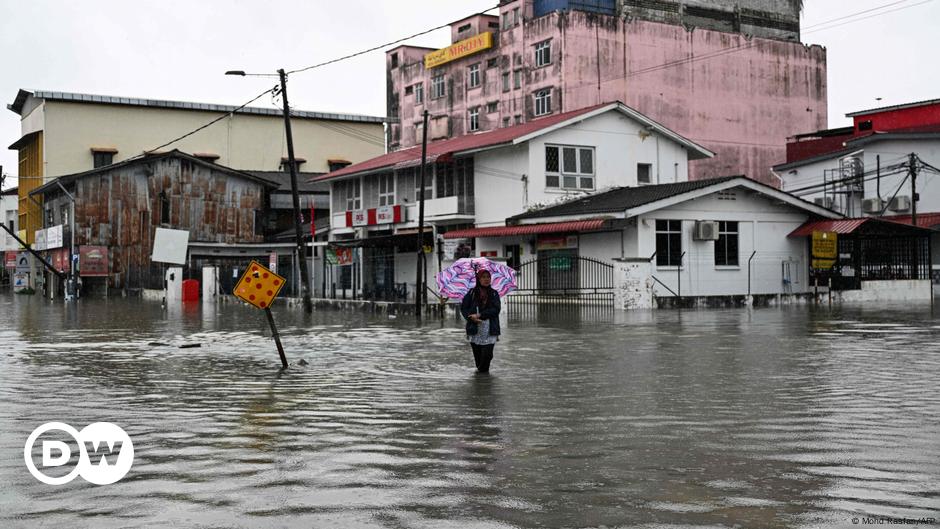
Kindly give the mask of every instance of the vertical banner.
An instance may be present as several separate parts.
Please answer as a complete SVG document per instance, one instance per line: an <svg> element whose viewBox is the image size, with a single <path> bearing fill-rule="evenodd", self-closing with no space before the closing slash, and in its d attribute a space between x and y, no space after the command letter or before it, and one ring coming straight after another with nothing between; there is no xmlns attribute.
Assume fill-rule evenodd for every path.
<svg viewBox="0 0 940 529"><path fill-rule="evenodd" d="M268 268L270 272L277 273L278 256L277 252L271 252L269 256L269 264Z"/></svg>

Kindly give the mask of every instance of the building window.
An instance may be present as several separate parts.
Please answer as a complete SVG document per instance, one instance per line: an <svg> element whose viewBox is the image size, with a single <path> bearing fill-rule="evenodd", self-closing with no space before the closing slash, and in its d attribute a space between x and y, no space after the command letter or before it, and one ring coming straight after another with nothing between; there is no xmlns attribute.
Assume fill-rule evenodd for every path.
<svg viewBox="0 0 940 529"><path fill-rule="evenodd" d="M463 25L458 28L458 33L462 33L470 30L471 28L471 24L467 24Z"/></svg>
<svg viewBox="0 0 940 529"><path fill-rule="evenodd" d="M391 56L391 67L394 68L398 67L399 63L398 53L393 53Z"/></svg>
<svg viewBox="0 0 940 529"><path fill-rule="evenodd" d="M502 16L502 29L509 29L512 25L511 17L510 12L506 11L508 12L503 13Z"/></svg>
<svg viewBox="0 0 940 529"><path fill-rule="evenodd" d="M502 88L504 92L508 92L510 89L510 74L507 72L502 74Z"/></svg>
<svg viewBox="0 0 940 529"><path fill-rule="evenodd" d="M498 103L496 102L491 102L487 104L487 113L494 113L498 111Z"/></svg>
<svg viewBox="0 0 940 529"><path fill-rule="evenodd" d="M431 99L437 99L442 97L446 94L445 87L445 79L443 74L432 77L432 88Z"/></svg>
<svg viewBox="0 0 940 529"><path fill-rule="evenodd" d="M514 122L516 125L524 123L523 122L523 120L522 115L516 115L514 118Z"/></svg>
<svg viewBox="0 0 940 529"><path fill-rule="evenodd" d="M489 68L494 68L498 66L498 62L497 58L491 58L487 60L486 67Z"/></svg>
<svg viewBox="0 0 940 529"><path fill-rule="evenodd" d="M413 86L407 86L405 89L405 95L412 95L413 93Z"/></svg>
<svg viewBox="0 0 940 529"><path fill-rule="evenodd" d="M479 63L469 66L469 87L474 88L480 86L481 82L480 75L480 64Z"/></svg>
<svg viewBox="0 0 940 529"><path fill-rule="evenodd" d="M860 131L867 131L872 130L873 126L873 124L871 120L867 120L865 121L859 122L858 129Z"/></svg>
<svg viewBox="0 0 940 529"><path fill-rule="evenodd" d="M637 180L638 184L652 184L651 164L643 163L639 163L637 166Z"/></svg>
<svg viewBox="0 0 940 529"><path fill-rule="evenodd" d="M165 191L161 191L159 197L160 195L161 207L161 211L160 224L170 224L170 202L169 198L166 194Z"/></svg>
<svg viewBox="0 0 940 529"><path fill-rule="evenodd" d="M521 88L522 71L521 70L517 70L513 72L513 85L514 89L518 89Z"/></svg>
<svg viewBox="0 0 940 529"><path fill-rule="evenodd" d="M414 85L414 98L416 104L422 104L424 99L424 87L422 82L418 84Z"/></svg>
<svg viewBox="0 0 940 529"><path fill-rule="evenodd" d="M510 126L511 122L511 118L507 116L503 118L502 123L503 127L507 127Z"/></svg>
<svg viewBox="0 0 940 529"><path fill-rule="evenodd" d="M739 257L738 253L739 243L738 221L719 221L719 236L717 241L715 241L715 266L739 266Z"/></svg>
<svg viewBox="0 0 940 529"><path fill-rule="evenodd" d="M534 97L535 105L535 115L540 116L549 114L552 112L551 101L551 89L544 89L535 93Z"/></svg>
<svg viewBox="0 0 940 529"><path fill-rule="evenodd" d="M395 192L394 173L387 173L378 176L378 206L389 206L395 204Z"/></svg>
<svg viewBox="0 0 940 529"><path fill-rule="evenodd" d="M545 167L546 171L546 187L557 188L590 190L595 188L594 161L594 149L590 147L559 146L549 145L546 149Z"/></svg>
<svg viewBox="0 0 940 529"><path fill-rule="evenodd" d="M537 68L551 64L551 40L539 43L535 45L535 62Z"/></svg>
<svg viewBox="0 0 940 529"><path fill-rule="evenodd" d="M361 203L361 181L357 178L346 182L345 188L346 206L346 211L353 211L360 210L362 206Z"/></svg>
<svg viewBox="0 0 940 529"><path fill-rule="evenodd" d="M114 152L98 151L93 151L93 167L96 168L107 166L113 164Z"/></svg>
<svg viewBox="0 0 940 529"><path fill-rule="evenodd" d="M678 220L656 220L656 256L657 266L664 267L677 267L681 266L682 247L682 221Z"/></svg>
<svg viewBox="0 0 940 529"><path fill-rule="evenodd" d="M479 107L476 107L469 110L469 131L473 132L479 130Z"/></svg>
<svg viewBox="0 0 940 529"><path fill-rule="evenodd" d="M433 186L434 174L429 164L425 172L425 184L423 196L425 200L431 200L433 197ZM421 185L420 179L421 181L420 169L416 170L414 175L415 197L416 202L422 200Z"/></svg>
<svg viewBox="0 0 940 529"><path fill-rule="evenodd" d="M337 171L350 165L351 165L351 162L347 160L332 159L328 161L328 167L330 172ZM285 169L286 169L286 164L284 165Z"/></svg>
<svg viewBox="0 0 940 529"><path fill-rule="evenodd" d="M518 8L514 8L512 13L513 17L513 19L512 17L513 22L514 27L520 23L520 9Z"/></svg>

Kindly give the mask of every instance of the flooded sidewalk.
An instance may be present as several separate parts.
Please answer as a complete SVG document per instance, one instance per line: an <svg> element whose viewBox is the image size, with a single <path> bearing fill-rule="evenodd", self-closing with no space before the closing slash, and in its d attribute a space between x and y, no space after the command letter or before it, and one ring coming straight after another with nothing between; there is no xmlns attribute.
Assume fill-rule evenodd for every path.
<svg viewBox="0 0 940 529"><path fill-rule="evenodd" d="M282 306L274 309L289 362L308 361L283 373L262 312L233 304L169 310L138 300L82 300L77 306L3 294L0 306L0 527L415 527L827 527L853 524L853 519L937 519L940 506L940 316L927 305L870 309L813 307L612 313L540 312L506 321L489 376L476 374L461 323L450 317L417 325L412 317L321 311L309 316ZM48 421L65 421L79 428L102 420L120 425L134 441L134 466L121 482L101 487L78 480L56 488L39 482L24 468L23 445L31 430Z"/></svg>

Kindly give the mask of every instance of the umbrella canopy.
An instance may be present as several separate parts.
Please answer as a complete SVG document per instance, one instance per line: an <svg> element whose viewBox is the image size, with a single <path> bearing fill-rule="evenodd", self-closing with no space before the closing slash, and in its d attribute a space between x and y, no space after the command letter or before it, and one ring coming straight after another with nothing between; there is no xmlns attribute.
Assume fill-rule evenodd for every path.
<svg viewBox="0 0 940 529"><path fill-rule="evenodd" d="M449 267L437 275L436 280L441 296L453 299L462 299L476 284L476 275L479 270L486 270L490 272L492 280L491 286L502 297L517 288L515 270L505 264L482 258L463 258L456 261Z"/></svg>

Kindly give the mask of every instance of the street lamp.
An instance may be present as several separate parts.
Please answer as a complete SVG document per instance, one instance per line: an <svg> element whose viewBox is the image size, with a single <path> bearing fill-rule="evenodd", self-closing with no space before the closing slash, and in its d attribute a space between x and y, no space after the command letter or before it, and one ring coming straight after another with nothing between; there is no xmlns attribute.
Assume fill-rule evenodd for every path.
<svg viewBox="0 0 940 529"><path fill-rule="evenodd" d="M288 162L290 170L292 198L293 206L296 248L301 277L301 286L304 309L307 314L312 313L312 306L306 254L303 243L301 224L302 226L297 179L297 173L287 92L287 75L284 69L278 69L276 75L280 78L280 85L283 102L283 114L285 126L286 140L288 151ZM249 74L242 70L229 70L224 75L272 77L276 74Z"/></svg>

